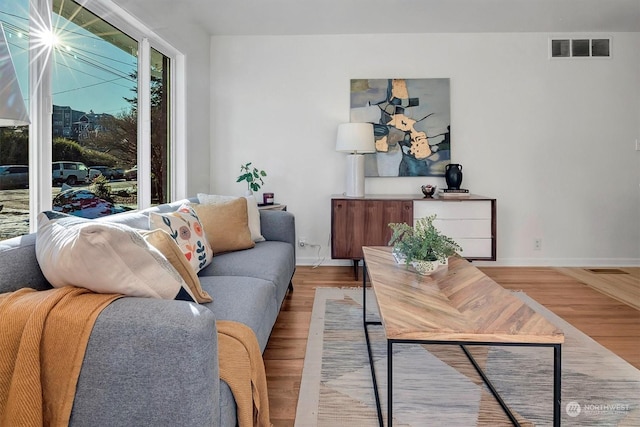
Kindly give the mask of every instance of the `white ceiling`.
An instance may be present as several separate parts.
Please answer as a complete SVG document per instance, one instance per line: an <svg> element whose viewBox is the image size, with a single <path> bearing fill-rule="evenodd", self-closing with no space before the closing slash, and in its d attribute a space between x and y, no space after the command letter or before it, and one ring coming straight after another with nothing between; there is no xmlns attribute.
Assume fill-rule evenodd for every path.
<svg viewBox="0 0 640 427"><path fill-rule="evenodd" d="M281 35L402 33L495 32L640 32L640 0L112 0L154 29L196 24L211 35Z"/></svg>

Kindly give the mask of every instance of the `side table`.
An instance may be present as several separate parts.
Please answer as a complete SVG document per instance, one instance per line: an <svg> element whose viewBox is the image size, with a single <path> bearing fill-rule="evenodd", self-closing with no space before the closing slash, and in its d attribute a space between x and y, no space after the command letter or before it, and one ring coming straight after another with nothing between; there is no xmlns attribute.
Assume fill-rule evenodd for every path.
<svg viewBox="0 0 640 427"><path fill-rule="evenodd" d="M283 211L287 211L287 205L283 204L258 204L258 209L263 210L272 210Z"/></svg>

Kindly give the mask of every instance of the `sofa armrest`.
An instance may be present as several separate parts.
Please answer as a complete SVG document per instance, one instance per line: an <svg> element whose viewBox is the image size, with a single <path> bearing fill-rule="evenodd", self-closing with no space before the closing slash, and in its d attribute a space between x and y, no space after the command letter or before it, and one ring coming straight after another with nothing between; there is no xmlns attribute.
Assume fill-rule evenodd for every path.
<svg viewBox="0 0 640 427"><path fill-rule="evenodd" d="M295 249L296 246L295 223L295 218L293 214L286 211L264 210L260 210L261 234L267 239L265 240L286 242L292 244Z"/></svg>
<svg viewBox="0 0 640 427"><path fill-rule="evenodd" d="M145 425L200 426L219 424L220 415L220 388L215 320L214 312L201 305L180 301L125 297L115 301L103 310L96 321L89 340L77 387L70 425L85 426L122 426Z"/></svg>

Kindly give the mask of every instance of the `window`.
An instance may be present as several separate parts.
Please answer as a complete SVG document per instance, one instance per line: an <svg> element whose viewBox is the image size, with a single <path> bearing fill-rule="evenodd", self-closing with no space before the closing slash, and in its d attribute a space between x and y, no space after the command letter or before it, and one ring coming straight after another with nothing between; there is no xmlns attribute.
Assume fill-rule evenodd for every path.
<svg viewBox="0 0 640 427"><path fill-rule="evenodd" d="M138 163L138 94L138 56L139 44L135 39L71 0L53 0L55 42L53 50L52 87L54 117L57 112L64 112L64 119L61 124L52 128L52 160L81 162L81 166L105 165L115 169L128 170ZM77 174L53 174L53 183L61 185L67 183L75 188L52 187L52 209L85 217L137 209L137 181L111 179L96 173L93 181L88 170ZM86 208L88 204L80 202L87 197L87 191L93 192L101 205L100 210ZM78 163L65 163L65 167L77 167Z"/></svg>
<svg viewBox="0 0 640 427"><path fill-rule="evenodd" d="M152 185L152 204L159 204L169 202L168 196L170 192L169 182L170 164L168 160L170 156L170 113L169 109L170 101L169 79L170 75L170 63L169 58L152 48L151 53L151 153Z"/></svg>
<svg viewBox="0 0 640 427"><path fill-rule="evenodd" d="M14 174L12 165L29 165L29 126L18 127L0 127L0 240L19 235L28 233L30 222L29 218L30 194L28 171L23 174ZM29 0L16 0L11 2L5 2L0 10L0 20L4 28L5 39L12 58L18 82L25 104L29 108L28 86L29 82Z"/></svg>
<svg viewBox="0 0 640 427"><path fill-rule="evenodd" d="M174 61L182 56L142 24L110 2L86 2L83 6L71 0L49 0L49 4L40 0L15 0L0 7L0 20L5 27L25 102L30 103L31 126L15 128L0 128L0 166L30 167L29 186L11 184L11 189L0 188L0 240L34 231L36 213L48 209L63 210L69 207L68 199L56 200L63 193L97 192L91 181L95 176L102 180L102 188L108 187L109 203L119 206L110 213L164 203L173 199L173 187L182 188L184 177L174 177L175 166L172 154L178 141L173 127L175 88ZM79 205L68 212L84 217L84 209ZM104 176L94 165L108 168L112 173ZM11 217L13 226L7 226L4 218ZM40 74L39 78L30 80L29 73ZM143 129L142 122L150 123L150 129Z"/></svg>

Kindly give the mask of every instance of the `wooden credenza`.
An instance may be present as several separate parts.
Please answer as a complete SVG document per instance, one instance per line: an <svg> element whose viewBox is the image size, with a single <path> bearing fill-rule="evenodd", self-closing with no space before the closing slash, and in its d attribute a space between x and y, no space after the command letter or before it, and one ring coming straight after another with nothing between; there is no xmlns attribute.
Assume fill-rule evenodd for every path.
<svg viewBox="0 0 640 427"><path fill-rule="evenodd" d="M357 278L359 261L363 258L362 246L384 246L388 244L392 233L387 224L394 222L405 222L412 225L416 219L433 214L438 215L434 223L443 233L452 238L463 248L462 255L469 260L496 260L496 199L474 195L463 198L422 198L418 196L386 195L368 195L363 198L351 198L343 196L331 196L331 255L333 259L352 259Z"/></svg>

